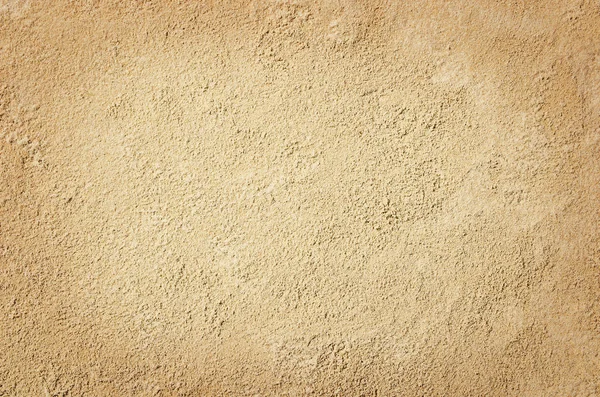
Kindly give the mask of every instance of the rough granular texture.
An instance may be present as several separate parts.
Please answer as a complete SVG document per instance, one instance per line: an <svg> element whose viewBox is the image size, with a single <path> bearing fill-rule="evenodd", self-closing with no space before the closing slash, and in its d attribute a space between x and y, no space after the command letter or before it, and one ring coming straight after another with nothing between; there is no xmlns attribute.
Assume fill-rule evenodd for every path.
<svg viewBox="0 0 600 397"><path fill-rule="evenodd" d="M0 396L595 396L600 394L600 5L599 1L435 1L313 0L197 1L0 0Z"/></svg>

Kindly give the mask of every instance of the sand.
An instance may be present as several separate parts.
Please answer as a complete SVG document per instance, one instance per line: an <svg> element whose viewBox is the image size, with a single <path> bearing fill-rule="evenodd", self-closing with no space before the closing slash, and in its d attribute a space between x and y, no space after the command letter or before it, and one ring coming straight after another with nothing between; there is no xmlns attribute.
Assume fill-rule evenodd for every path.
<svg viewBox="0 0 600 397"><path fill-rule="evenodd" d="M52 1L0 0L0 396L597 396L600 392L600 5L597 1L271 1Z"/></svg>

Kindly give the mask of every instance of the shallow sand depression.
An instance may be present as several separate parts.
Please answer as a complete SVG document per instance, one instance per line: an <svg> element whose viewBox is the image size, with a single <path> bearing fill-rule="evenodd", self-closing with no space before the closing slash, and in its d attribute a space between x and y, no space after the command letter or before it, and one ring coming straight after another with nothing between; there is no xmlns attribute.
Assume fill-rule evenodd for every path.
<svg viewBox="0 0 600 397"><path fill-rule="evenodd" d="M486 1L203 1L0 1L0 396L335 396L594 396L600 393L600 3L591 1L498 2Z"/></svg>

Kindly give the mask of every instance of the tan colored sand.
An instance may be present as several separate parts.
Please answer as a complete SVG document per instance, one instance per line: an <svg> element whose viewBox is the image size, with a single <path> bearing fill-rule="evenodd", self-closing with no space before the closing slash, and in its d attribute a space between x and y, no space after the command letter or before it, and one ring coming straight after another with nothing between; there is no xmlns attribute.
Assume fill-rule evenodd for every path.
<svg viewBox="0 0 600 397"><path fill-rule="evenodd" d="M174 396L243 395L301 396L595 396L600 394L600 5L597 1L255 1L251 2L135 1L48 1L0 0L0 396Z"/></svg>

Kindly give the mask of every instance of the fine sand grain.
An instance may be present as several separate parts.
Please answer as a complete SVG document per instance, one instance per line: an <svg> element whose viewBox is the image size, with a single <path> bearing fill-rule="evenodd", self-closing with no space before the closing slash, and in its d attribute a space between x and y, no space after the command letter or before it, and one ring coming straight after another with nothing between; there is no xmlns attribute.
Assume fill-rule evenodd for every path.
<svg viewBox="0 0 600 397"><path fill-rule="evenodd" d="M197 1L0 0L0 396L598 396L600 389L600 5L599 1L444 1L313 0Z"/></svg>

